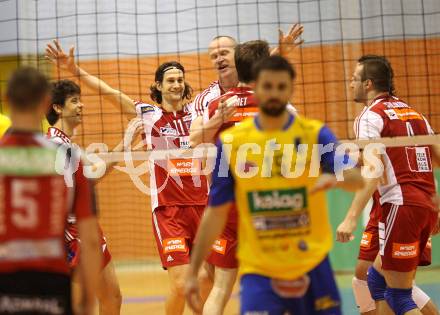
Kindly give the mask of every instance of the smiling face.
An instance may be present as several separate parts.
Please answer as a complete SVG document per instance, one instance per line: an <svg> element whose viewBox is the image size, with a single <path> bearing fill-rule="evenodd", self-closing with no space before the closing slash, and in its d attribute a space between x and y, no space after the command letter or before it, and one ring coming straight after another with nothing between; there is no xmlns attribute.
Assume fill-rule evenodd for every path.
<svg viewBox="0 0 440 315"><path fill-rule="evenodd" d="M60 118L61 118L66 122L73 127L78 126L82 121L82 113L83 105L80 98L80 95L77 94L67 97L65 101L64 108L60 108L59 106L55 105L53 106L57 106L56 110L60 114Z"/></svg>
<svg viewBox="0 0 440 315"><path fill-rule="evenodd" d="M210 44L208 50L209 57L211 62L213 66L217 72L219 78L225 77L232 74L236 72L234 58L234 53L236 44L235 41L228 37L221 37L213 40Z"/></svg>
<svg viewBox="0 0 440 315"><path fill-rule="evenodd" d="M157 84L157 89L161 92L162 96L162 100L166 102L171 104L182 101L185 89L185 83L184 74L182 70L175 68L165 71L162 82Z"/></svg>

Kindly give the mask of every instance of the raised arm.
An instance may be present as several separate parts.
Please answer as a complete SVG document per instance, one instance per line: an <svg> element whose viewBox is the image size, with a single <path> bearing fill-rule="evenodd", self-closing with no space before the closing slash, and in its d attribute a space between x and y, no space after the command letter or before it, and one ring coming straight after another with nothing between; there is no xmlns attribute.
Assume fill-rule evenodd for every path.
<svg viewBox="0 0 440 315"><path fill-rule="evenodd" d="M279 39L278 46L273 48L271 51L271 55L280 55L284 57L288 57L296 48L305 41L300 39L299 38L303 32L304 28L301 24L295 22L290 29L288 34L284 36L284 32L279 28Z"/></svg>
<svg viewBox="0 0 440 315"><path fill-rule="evenodd" d="M88 73L83 69L78 66L75 62L74 53L74 46L70 47L69 54L66 54L57 40L53 40L53 44L49 43L46 48L46 59L53 63L58 69L67 71L73 75L80 77L81 81L85 83L90 88L102 95L119 109L119 106L121 106L122 113L129 119L133 118L136 114L134 103L132 99L127 95L120 91L111 87L101 79Z"/></svg>

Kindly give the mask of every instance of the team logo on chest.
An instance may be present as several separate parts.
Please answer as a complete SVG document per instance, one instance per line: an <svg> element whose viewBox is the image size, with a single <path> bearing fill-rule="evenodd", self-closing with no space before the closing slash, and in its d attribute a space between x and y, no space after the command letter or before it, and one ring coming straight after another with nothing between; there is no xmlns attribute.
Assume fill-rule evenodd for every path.
<svg viewBox="0 0 440 315"><path fill-rule="evenodd" d="M165 126L161 127L160 128L160 134L163 136L168 136L177 137L178 135L178 131L174 128L168 123Z"/></svg>

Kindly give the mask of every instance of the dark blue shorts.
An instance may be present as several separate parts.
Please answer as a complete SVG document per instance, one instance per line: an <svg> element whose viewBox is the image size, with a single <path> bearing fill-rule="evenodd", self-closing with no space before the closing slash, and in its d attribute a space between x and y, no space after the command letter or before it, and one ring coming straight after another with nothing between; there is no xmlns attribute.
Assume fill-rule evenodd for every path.
<svg viewBox="0 0 440 315"><path fill-rule="evenodd" d="M283 315L287 312L296 315L342 315L340 296L328 258L325 258L321 263L306 275L300 279L293 281L278 281L264 276L253 274L246 274L241 277L241 290L240 295L242 315Z"/></svg>

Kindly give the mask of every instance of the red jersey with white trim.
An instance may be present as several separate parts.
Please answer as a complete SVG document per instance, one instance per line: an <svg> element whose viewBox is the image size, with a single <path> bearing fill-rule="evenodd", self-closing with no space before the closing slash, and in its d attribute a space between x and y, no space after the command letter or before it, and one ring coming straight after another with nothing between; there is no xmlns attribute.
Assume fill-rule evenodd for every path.
<svg viewBox="0 0 440 315"><path fill-rule="evenodd" d="M214 115L217 110L221 100L231 98L229 97L237 96L237 110L233 117L228 121L223 123L223 124L219 130L219 134L222 131L239 123L246 118L256 116L258 112L258 105L254 95L254 91L249 87L236 87L231 89L221 96L218 97L209 102L207 109L204 113L204 122L207 122Z"/></svg>
<svg viewBox="0 0 440 315"><path fill-rule="evenodd" d="M59 144L70 144L72 143L70 138L61 130L55 127L50 127L48 128L47 137L53 142Z"/></svg>
<svg viewBox="0 0 440 315"><path fill-rule="evenodd" d="M259 110L257 101L255 97L253 89L249 87L244 86L232 88L228 91L222 95L216 98L209 102L207 107L203 115L205 124L215 114L222 99L226 100L231 97L237 96L237 110L233 117L222 125L218 133L241 122L243 120L249 117L253 117L257 115ZM297 115L296 109L289 103L286 107L287 111L293 115Z"/></svg>
<svg viewBox="0 0 440 315"><path fill-rule="evenodd" d="M47 134L48 139L53 142L60 145L71 145L72 143L70 138L61 130L55 127L49 127ZM70 242L74 240L79 240L79 233L76 224L76 218L73 213L69 213L67 219L67 226L65 232L65 241Z"/></svg>
<svg viewBox="0 0 440 315"><path fill-rule="evenodd" d="M433 175L430 146L411 146L405 147L386 148L386 152L382 156L384 167L384 175L378 189L381 196L380 204L389 203L397 205L411 205L429 207L427 202L435 192L434 175ZM371 105L365 108L355 121L355 133L358 139L367 139L385 137L427 135L433 132L427 120L418 112L396 97L387 95L376 98Z"/></svg>
<svg viewBox="0 0 440 315"><path fill-rule="evenodd" d="M219 81L213 81L210 86L202 92L196 96L192 104L191 103L193 114L193 119L203 115L205 108L207 108L209 103L210 102L215 99L224 94L225 92L221 87L219 83Z"/></svg>
<svg viewBox="0 0 440 315"><path fill-rule="evenodd" d="M90 185L83 175L83 168L81 163L74 175L73 187L67 187L64 180L64 176L57 173L55 167L56 156L58 147L49 141L42 135L34 133L9 130L0 141L0 196L1 200L0 207L0 273L13 272L21 270L34 270L39 271L65 273L69 272L66 256L64 238L64 231L68 213L74 213L79 221L94 215L94 210Z"/></svg>
<svg viewBox="0 0 440 315"><path fill-rule="evenodd" d="M150 186L152 207L152 211L161 206L198 205L207 205L208 189L206 177L202 173L202 160L198 159L184 158L177 156L175 158L159 159L154 160L150 156ZM144 140L148 150L189 149L189 131L193 113L190 109L190 105L185 105L181 111L175 112L168 112L155 105L138 102L136 105L136 112L143 122L144 130Z"/></svg>

